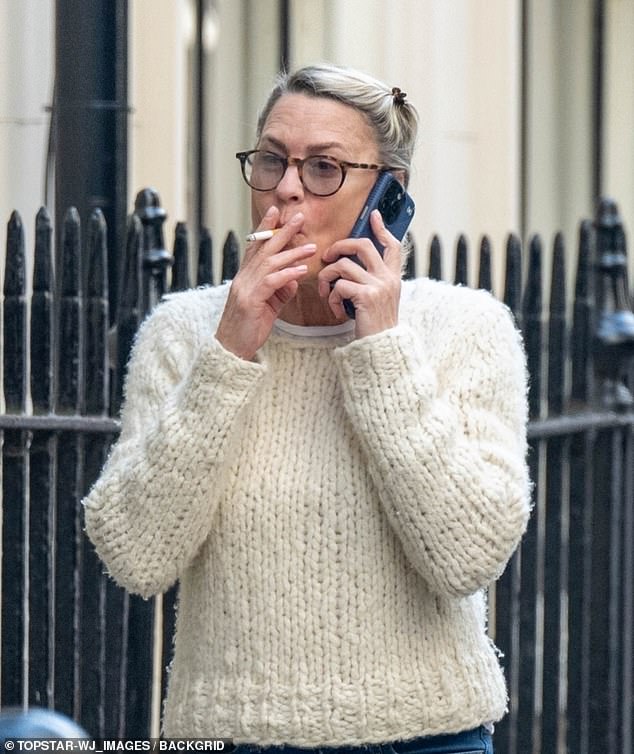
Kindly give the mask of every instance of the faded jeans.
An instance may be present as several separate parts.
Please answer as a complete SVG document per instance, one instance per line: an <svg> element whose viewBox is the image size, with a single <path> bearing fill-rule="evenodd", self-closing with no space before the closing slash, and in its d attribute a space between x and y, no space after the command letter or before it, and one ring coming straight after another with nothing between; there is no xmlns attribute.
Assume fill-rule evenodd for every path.
<svg viewBox="0 0 634 754"><path fill-rule="evenodd" d="M233 754L309 754L366 754L493 754L493 747L491 735L483 726L470 731L454 734L418 738L405 741L399 741L382 744L371 744L362 746L324 747L309 749L287 746L266 746L262 747L251 744L240 744L236 746Z"/></svg>

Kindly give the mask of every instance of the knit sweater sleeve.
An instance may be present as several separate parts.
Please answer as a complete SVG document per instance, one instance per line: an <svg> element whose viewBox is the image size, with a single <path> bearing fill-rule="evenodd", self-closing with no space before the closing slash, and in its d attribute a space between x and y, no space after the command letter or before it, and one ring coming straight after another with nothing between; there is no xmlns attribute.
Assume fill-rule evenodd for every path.
<svg viewBox="0 0 634 754"><path fill-rule="evenodd" d="M500 575L526 527L530 504L530 487L526 463L526 384L525 359L519 335L506 308L483 292L471 292L475 305L452 315L451 324L443 334L442 355L433 359L421 343L420 324L410 321L384 333L353 342L336 353L344 388L346 408L367 457L370 471L389 519L409 559L435 593L463 597L483 588Z"/></svg>
<svg viewBox="0 0 634 754"><path fill-rule="evenodd" d="M245 409L258 386L264 366L244 361L225 351L213 336L213 323L208 312L173 301L160 305L141 328L130 359L120 433L101 474L84 502L86 530L111 575L123 586L146 597L166 590L178 579L208 535L219 496L225 487L228 463Z"/></svg>

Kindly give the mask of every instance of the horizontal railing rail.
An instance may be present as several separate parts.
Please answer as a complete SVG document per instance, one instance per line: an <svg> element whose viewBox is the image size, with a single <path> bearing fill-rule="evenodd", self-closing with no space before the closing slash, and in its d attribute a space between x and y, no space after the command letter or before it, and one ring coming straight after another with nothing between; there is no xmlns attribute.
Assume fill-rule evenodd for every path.
<svg viewBox="0 0 634 754"><path fill-rule="evenodd" d="M619 413L611 411L599 411L595 412L583 412L529 421L527 435L529 440L537 440L576 435L599 430L634 426L634 413ZM11 414L0 414L0 431L9 430L19 430L33 432L77 432L87 434L117 435L122 427L119 420L109 417L45 415Z"/></svg>
<svg viewBox="0 0 634 754"><path fill-rule="evenodd" d="M120 430L120 422L116 419L108 417L74 416L10 414L0 414L0 430L20 430L34 432L76 432L86 434L95 434L116 435Z"/></svg>

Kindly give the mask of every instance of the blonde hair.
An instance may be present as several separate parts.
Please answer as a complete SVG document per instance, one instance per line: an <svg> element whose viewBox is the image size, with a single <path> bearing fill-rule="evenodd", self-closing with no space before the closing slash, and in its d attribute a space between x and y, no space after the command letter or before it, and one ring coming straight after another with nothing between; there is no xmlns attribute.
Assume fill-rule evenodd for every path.
<svg viewBox="0 0 634 754"><path fill-rule="evenodd" d="M396 87L391 88L375 78L354 69L322 63L303 67L294 72L280 74L258 118L256 135L259 139L266 121L275 103L285 94L298 93L332 99L347 105L364 114L376 137L380 161L391 169L403 171L405 186L408 184L418 125L418 116L416 110L406 99L406 94Z"/></svg>

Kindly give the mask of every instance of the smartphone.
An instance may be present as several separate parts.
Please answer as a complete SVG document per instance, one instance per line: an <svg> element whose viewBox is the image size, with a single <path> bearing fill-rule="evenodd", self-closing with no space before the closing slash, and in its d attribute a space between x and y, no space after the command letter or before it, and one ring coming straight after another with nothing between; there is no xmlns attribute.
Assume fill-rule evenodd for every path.
<svg viewBox="0 0 634 754"><path fill-rule="evenodd" d="M374 209L378 209L381 214L386 227L400 242L404 236L414 215L415 207L414 202L402 185L392 174L386 172L379 175L348 237L353 238L359 238L368 237L382 256L384 249L371 230L370 221L370 215ZM343 303L345 311L351 318L355 318L355 309L351 300L345 299ZM351 259L361 265L363 265L356 255L351 255Z"/></svg>

